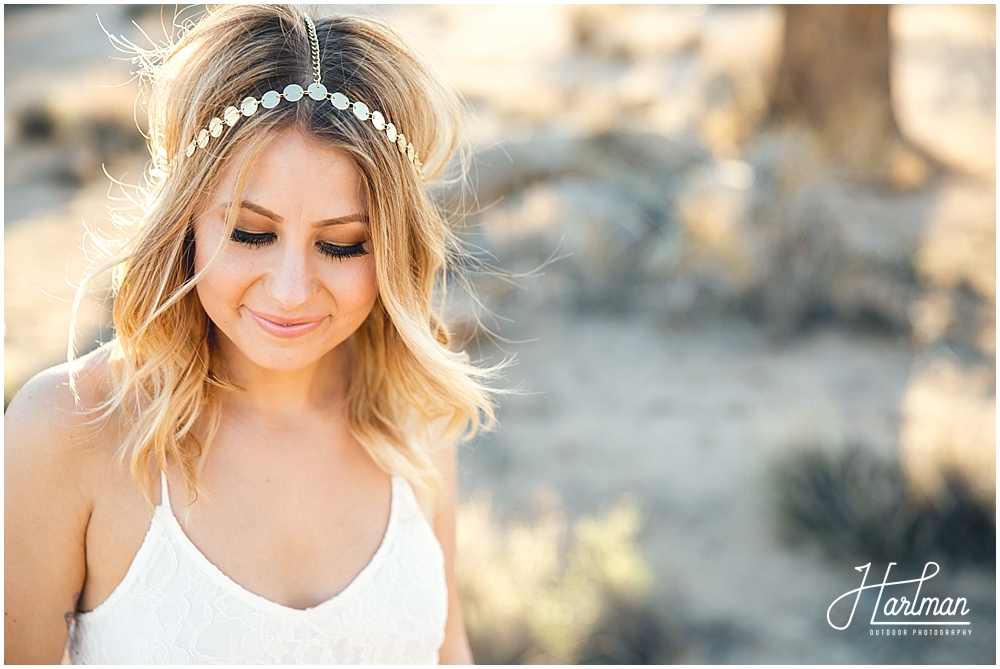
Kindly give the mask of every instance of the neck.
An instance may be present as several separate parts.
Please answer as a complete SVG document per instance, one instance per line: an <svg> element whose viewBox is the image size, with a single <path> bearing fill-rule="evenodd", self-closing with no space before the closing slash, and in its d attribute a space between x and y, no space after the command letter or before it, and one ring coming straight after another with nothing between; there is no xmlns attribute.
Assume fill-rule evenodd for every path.
<svg viewBox="0 0 1000 669"><path fill-rule="evenodd" d="M293 424L303 416L315 411L328 411L333 407L342 406L348 391L349 365L344 344L336 347L311 365L300 369L278 370L261 367L248 358L224 337L220 337L217 348L220 367L225 379L242 390L223 394L222 405L255 417L258 421L272 425Z"/></svg>

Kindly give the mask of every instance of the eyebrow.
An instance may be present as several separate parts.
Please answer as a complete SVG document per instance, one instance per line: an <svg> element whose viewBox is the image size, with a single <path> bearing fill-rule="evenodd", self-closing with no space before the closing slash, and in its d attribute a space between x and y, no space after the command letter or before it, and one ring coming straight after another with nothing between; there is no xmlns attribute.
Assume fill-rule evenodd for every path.
<svg viewBox="0 0 1000 669"><path fill-rule="evenodd" d="M315 223L314 227L319 228L334 225L338 225L356 222L361 222L367 224L369 221L366 213L360 213L356 214L348 214L343 216L322 220ZM241 208L246 209L270 219L278 224L284 221L283 217L268 209L247 199L240 202ZM228 207L228 203L224 206Z"/></svg>

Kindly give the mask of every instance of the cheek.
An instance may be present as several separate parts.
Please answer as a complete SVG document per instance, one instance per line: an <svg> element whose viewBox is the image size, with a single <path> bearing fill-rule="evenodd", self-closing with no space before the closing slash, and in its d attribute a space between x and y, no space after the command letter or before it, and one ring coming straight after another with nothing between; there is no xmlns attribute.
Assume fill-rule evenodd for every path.
<svg viewBox="0 0 1000 669"><path fill-rule="evenodd" d="M223 310L232 300L234 295L238 294L240 286L240 277L232 273L226 265L224 256L217 261L195 286L199 298L206 311L212 319L217 321Z"/></svg>
<svg viewBox="0 0 1000 669"><path fill-rule="evenodd" d="M334 276L328 284L330 291L333 295L341 312L360 313L362 320L372 310L377 294L377 288L373 261L369 255L352 263L350 268L346 266Z"/></svg>
<svg viewBox="0 0 1000 669"><path fill-rule="evenodd" d="M234 297L240 293L243 282L239 268L239 263L235 263L229 249L224 249L220 256L196 285L195 289L204 309L211 319L218 324L220 320L225 320L225 315ZM194 272L198 273L208 266L221 240L221 233L216 230L200 230L196 225L195 233Z"/></svg>
<svg viewBox="0 0 1000 669"><path fill-rule="evenodd" d="M193 225L194 251L194 268L195 274L207 266L211 258L214 254L220 243L222 235L222 230L215 226L202 223L199 219L196 219Z"/></svg>

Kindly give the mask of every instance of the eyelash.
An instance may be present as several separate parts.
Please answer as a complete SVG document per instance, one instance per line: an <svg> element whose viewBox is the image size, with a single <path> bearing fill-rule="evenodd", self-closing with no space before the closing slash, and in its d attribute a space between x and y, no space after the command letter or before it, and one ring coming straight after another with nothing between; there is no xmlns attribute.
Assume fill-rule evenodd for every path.
<svg viewBox="0 0 1000 669"><path fill-rule="evenodd" d="M235 227L232 231L230 239L235 242L254 248L262 246L268 245L274 241L275 237L274 233L251 233Z"/></svg>
<svg viewBox="0 0 1000 669"><path fill-rule="evenodd" d="M319 242L318 246L321 253L331 258L339 260L363 256L368 253L364 248L362 243L358 243L348 246L343 246L326 242ZM254 248L268 245L274 242L276 235L272 233L251 233L234 227L230 238L232 241Z"/></svg>

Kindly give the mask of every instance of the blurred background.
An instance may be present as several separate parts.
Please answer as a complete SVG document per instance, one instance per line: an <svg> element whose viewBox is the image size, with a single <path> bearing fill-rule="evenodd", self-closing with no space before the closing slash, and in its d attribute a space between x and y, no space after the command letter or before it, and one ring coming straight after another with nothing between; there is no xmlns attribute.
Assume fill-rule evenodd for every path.
<svg viewBox="0 0 1000 669"><path fill-rule="evenodd" d="M506 384L521 391L501 401L499 431L478 438L461 452L460 571L467 624L477 661L497 663L995 663L996 217L995 6L573 6L346 6L338 9L382 18L467 96L473 161L462 236L477 253L473 276L479 299L455 301L452 319L478 360L517 357ZM174 23L197 17L199 6L5 6L4 404L31 375L65 359L71 297L96 249L84 228L111 234L108 207L129 208L126 197L144 167L143 115L130 63L115 52L99 24L142 45L163 41ZM972 637L870 637L864 599L850 629L833 630L824 617L833 599L859 585L855 566L870 562L873 579L893 560L893 577L916 579L929 559L942 566L923 594L968 598ZM108 276L94 281L82 306L76 345L81 353L110 338Z"/></svg>

